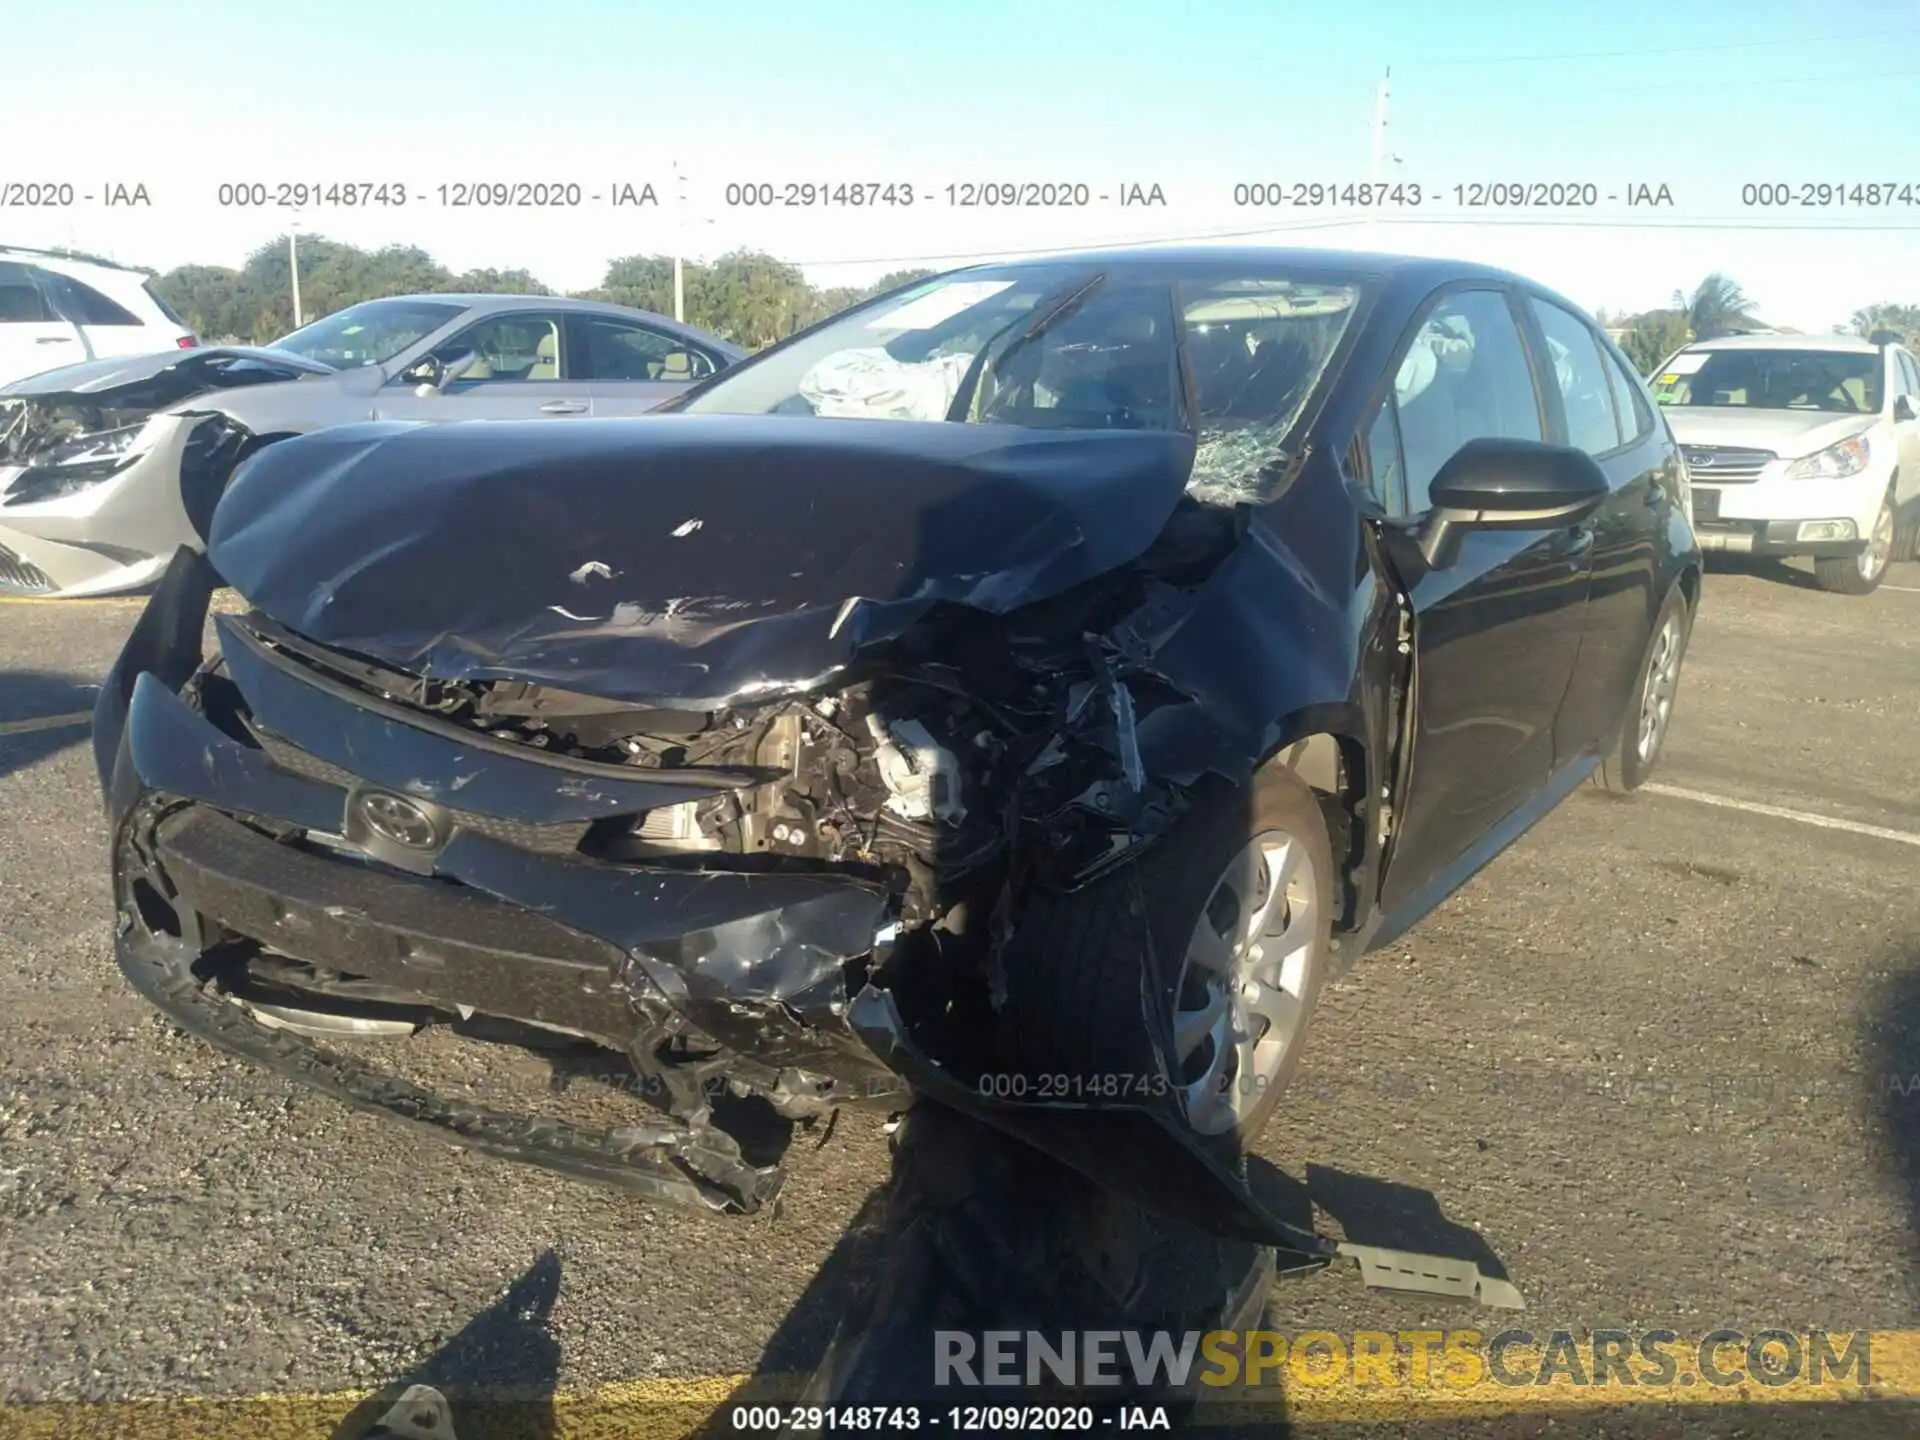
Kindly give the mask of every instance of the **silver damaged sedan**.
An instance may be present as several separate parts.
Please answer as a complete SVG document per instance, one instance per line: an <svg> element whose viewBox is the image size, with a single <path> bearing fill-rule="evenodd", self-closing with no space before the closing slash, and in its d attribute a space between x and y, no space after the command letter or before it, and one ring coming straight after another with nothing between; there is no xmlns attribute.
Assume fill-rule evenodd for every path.
<svg viewBox="0 0 1920 1440"><path fill-rule="evenodd" d="M372 420L435 421L641 415L745 355L739 346L656 314L597 302L533 296L427 295L372 300L336 312L265 347L216 347L92 361L54 369L0 388L0 594L82 596L137 590L156 580L178 545L199 548L212 509L236 464L265 443L329 426Z"/></svg>

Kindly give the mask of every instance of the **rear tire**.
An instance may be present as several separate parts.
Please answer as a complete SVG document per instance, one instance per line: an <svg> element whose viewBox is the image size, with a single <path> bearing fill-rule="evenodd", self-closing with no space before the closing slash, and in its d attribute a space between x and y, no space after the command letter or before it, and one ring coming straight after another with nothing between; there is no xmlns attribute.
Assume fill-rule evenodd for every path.
<svg viewBox="0 0 1920 1440"><path fill-rule="evenodd" d="M1095 1100L1116 1086L1133 1088L1109 1098L1139 1100L1162 1092L1162 1052L1176 1105L1205 1146L1233 1165L1272 1115L1300 1059L1307 1026L1328 972L1332 920L1339 906L1326 819L1316 794L1289 771L1275 768L1248 785L1204 799L1137 861L1074 892L1032 894L1017 917L1002 958L1007 995L1000 1022L1001 1052L1031 1098L1056 1093L1062 1083ZM1244 959L1227 961L1235 933L1248 931ZM1193 1049L1184 1055L1173 1031L1183 1017ZM1145 1018L1176 1017L1156 1038ZM1244 1049L1228 1037L1253 1033ZM1248 883L1256 868L1265 883Z"/></svg>
<svg viewBox="0 0 1920 1440"><path fill-rule="evenodd" d="M1890 492L1884 500L1868 538L1868 548L1859 556L1815 560L1815 577L1819 587L1830 592L1857 596L1871 593L1878 588L1892 559L1896 558L1898 539L1893 496Z"/></svg>
<svg viewBox="0 0 1920 1440"><path fill-rule="evenodd" d="M1692 609L1681 586L1675 585L1660 609L1618 741L1603 758L1594 780L1603 790L1620 795L1633 793L1650 777L1663 750L1677 696L1680 674L1693 622Z"/></svg>

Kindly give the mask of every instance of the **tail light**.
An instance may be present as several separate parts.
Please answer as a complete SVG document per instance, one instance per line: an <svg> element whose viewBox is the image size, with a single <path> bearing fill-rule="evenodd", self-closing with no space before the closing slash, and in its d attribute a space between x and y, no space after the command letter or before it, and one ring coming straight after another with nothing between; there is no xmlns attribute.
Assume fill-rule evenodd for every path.
<svg viewBox="0 0 1920 1440"><path fill-rule="evenodd" d="M177 338L176 343L177 348L185 349L198 347L200 343L197 336L190 334Z"/></svg>

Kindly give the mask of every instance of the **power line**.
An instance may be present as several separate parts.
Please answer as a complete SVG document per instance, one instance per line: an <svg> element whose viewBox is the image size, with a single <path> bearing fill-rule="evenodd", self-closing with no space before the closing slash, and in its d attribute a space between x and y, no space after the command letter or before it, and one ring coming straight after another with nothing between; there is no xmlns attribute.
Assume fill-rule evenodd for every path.
<svg viewBox="0 0 1920 1440"><path fill-rule="evenodd" d="M1757 99L1764 102L1764 89L1777 85L1811 83L1842 83L1858 86L1863 76L1857 70L1852 72L1703 82L1688 82L1685 93L1689 97L1697 91L1724 88L1740 88L1754 91ZM1615 86L1610 84L1581 85L1582 97L1608 98L1614 95L1658 92L1672 94L1674 89L1672 81L1664 84ZM1920 75L1920 70L1876 72L1871 78L1876 81ZM1600 118L1618 124L1617 117L1601 114L1587 118Z"/></svg>
<svg viewBox="0 0 1920 1440"><path fill-rule="evenodd" d="M1557 52L1485 57L1458 57L1416 61L1422 67L1486 65L1512 63L1532 63L1609 58L1635 58L1660 55L1710 53L1744 49L1810 45L1846 41L1874 40L1883 41L1892 36L1920 34L1920 26L1862 33L1743 41L1731 41L1689 46L1657 47L1609 51Z"/></svg>
<svg viewBox="0 0 1920 1440"><path fill-rule="evenodd" d="M1744 231L1750 233L1920 233L1920 219L1906 223L1770 222L1762 218L1714 217L1692 220L1655 218L1633 219L1536 217L1499 214L1403 216L1368 210L1303 221L1274 223L1256 227L1189 232L1177 235L1086 240L1066 245L852 259L805 259L786 262L801 267L821 268L869 265L911 265L927 263L1023 258L1093 250L1179 244L1365 225L1469 225L1487 228L1576 228L1633 230Z"/></svg>

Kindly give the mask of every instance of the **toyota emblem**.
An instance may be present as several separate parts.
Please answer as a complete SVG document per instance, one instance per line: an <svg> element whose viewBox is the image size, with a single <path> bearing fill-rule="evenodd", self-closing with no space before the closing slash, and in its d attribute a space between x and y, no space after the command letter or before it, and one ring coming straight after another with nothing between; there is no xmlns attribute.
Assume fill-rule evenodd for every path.
<svg viewBox="0 0 1920 1440"><path fill-rule="evenodd" d="M357 802L358 814L370 832L392 843L415 850L431 850L437 842L438 832L432 818L414 802L397 795L379 792L361 794Z"/></svg>

